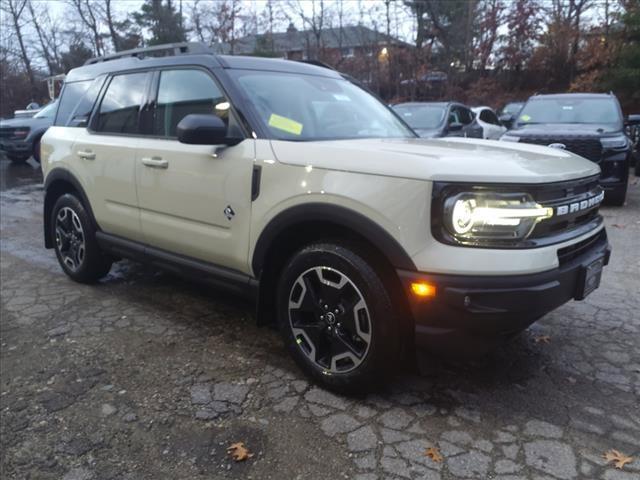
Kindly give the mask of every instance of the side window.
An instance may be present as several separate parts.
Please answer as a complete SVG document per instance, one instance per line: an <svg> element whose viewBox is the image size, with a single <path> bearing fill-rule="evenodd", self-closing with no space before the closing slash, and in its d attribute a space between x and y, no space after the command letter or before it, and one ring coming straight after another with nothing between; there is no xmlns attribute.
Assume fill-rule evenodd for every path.
<svg viewBox="0 0 640 480"><path fill-rule="evenodd" d="M458 107L454 107L450 110L448 124L453 124L462 123L462 121L460 117L460 110Z"/></svg>
<svg viewBox="0 0 640 480"><path fill-rule="evenodd" d="M459 108L461 122L466 125L470 124L473 120L474 117L472 113L469 109L461 107L462 108Z"/></svg>
<svg viewBox="0 0 640 480"><path fill-rule="evenodd" d="M124 74L113 77L102 100L98 114L96 124L96 130L100 132L113 133L124 133L129 134L138 133L138 116L146 85L147 73L134 73L132 74Z"/></svg>
<svg viewBox="0 0 640 480"><path fill-rule="evenodd" d="M490 110L482 110L480 114L480 119L485 122L491 124L495 125L499 125L499 122L495 114Z"/></svg>
<svg viewBox="0 0 640 480"><path fill-rule="evenodd" d="M192 69L194 70L167 70L161 72L158 90L155 114L153 124L153 134L161 137L175 138L178 123L186 116L190 114L214 114L221 118L229 128L230 135L243 136L233 116L230 104L213 79L204 71Z"/></svg>
<svg viewBox="0 0 640 480"><path fill-rule="evenodd" d="M105 77L102 76L95 79L78 102L77 105L70 115L66 125L73 127L86 127L88 120L101 88L104 83Z"/></svg>
<svg viewBox="0 0 640 480"><path fill-rule="evenodd" d="M69 83L65 83L61 96L56 118L54 124L57 126L66 126L73 111L91 83L91 79L86 81L82 81Z"/></svg>

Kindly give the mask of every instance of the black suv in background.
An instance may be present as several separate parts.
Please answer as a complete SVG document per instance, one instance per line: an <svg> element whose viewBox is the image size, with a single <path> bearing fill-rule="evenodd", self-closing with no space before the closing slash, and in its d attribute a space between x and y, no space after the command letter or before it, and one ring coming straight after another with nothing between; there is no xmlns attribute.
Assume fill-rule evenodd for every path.
<svg viewBox="0 0 640 480"><path fill-rule="evenodd" d="M391 106L401 118L422 138L459 137L483 138L483 129L476 120L475 115L469 107L456 102L408 102Z"/></svg>
<svg viewBox="0 0 640 480"><path fill-rule="evenodd" d="M611 94L567 94L536 95L530 98L519 113L513 128L504 135L500 140L536 144L565 149L597 163L601 170L600 184L605 191L605 202L620 206L625 202L632 151L632 143L625 133L625 124L620 106L615 96Z"/></svg>
<svg viewBox="0 0 640 480"><path fill-rule="evenodd" d="M0 121L0 151L4 152L9 159L15 163L22 163L32 156L38 162L40 162L40 151L39 153L40 140L46 131L53 123L57 108L57 101L54 101L42 109L32 117L20 117Z"/></svg>

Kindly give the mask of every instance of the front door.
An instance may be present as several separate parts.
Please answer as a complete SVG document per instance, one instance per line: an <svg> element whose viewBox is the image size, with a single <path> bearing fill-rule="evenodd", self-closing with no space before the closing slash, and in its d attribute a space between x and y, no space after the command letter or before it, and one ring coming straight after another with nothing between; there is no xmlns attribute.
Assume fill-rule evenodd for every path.
<svg viewBox="0 0 640 480"><path fill-rule="evenodd" d="M187 145L177 141L176 128L181 119L190 114L215 114L222 118L228 126L231 137L243 136L234 115L232 106L209 72L195 68L164 70L158 73L155 90L156 106L150 125L151 133L140 140L136 165L137 175L137 189L143 235L146 243L153 247L234 269L246 272L251 205L251 181L255 148L253 139L246 139L234 146Z"/></svg>
<svg viewBox="0 0 640 480"><path fill-rule="evenodd" d="M74 174L80 177L90 202L97 222L104 232L139 241L142 241L139 210L136 195L135 168L136 155L139 139L139 114L150 74L145 72L116 75L111 78L89 129L80 128L73 147L73 153L76 158Z"/></svg>

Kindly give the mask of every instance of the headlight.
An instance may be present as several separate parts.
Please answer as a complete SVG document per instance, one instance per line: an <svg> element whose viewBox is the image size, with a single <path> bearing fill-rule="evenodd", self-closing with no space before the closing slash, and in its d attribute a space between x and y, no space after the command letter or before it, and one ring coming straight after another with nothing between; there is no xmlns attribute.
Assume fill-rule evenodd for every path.
<svg viewBox="0 0 640 480"><path fill-rule="evenodd" d="M520 138L521 137L514 136L507 134L505 134L501 136L500 140L503 141L515 142L519 142Z"/></svg>
<svg viewBox="0 0 640 480"><path fill-rule="evenodd" d="M600 139L603 149L622 149L627 147L627 137L623 135L619 135L612 137L604 137Z"/></svg>
<svg viewBox="0 0 640 480"><path fill-rule="evenodd" d="M517 193L463 192L445 200L442 218L445 229L460 243L485 243L493 240L504 241L518 241L526 239L532 231L537 223L553 216L553 209L541 206L535 202L529 194Z"/></svg>

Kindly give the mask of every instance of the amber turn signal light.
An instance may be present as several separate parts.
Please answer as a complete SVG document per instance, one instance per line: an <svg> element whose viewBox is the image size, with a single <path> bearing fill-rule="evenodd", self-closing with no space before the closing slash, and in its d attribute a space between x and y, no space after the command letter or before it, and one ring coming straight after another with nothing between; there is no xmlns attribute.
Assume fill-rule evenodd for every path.
<svg viewBox="0 0 640 480"><path fill-rule="evenodd" d="M417 296L425 298L429 297L432 298L436 296L436 288L435 286L425 282L412 282L411 285L412 292Z"/></svg>

